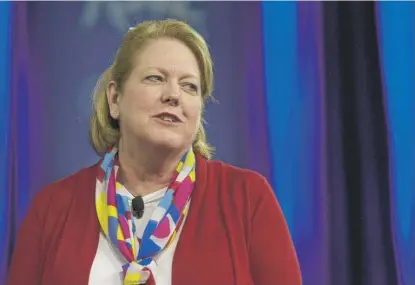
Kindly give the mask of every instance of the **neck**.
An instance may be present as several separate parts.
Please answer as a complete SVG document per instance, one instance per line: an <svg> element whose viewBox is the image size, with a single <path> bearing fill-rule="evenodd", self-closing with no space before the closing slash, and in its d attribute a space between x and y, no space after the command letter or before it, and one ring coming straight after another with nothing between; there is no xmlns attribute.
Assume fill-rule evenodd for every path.
<svg viewBox="0 0 415 285"><path fill-rule="evenodd" d="M166 187L170 184L172 176L180 159L184 156L185 151L180 151L164 150L154 146L140 147L135 146L131 147L120 138L118 153L119 157L121 175L123 183L127 190L135 196L143 196L154 192Z"/></svg>

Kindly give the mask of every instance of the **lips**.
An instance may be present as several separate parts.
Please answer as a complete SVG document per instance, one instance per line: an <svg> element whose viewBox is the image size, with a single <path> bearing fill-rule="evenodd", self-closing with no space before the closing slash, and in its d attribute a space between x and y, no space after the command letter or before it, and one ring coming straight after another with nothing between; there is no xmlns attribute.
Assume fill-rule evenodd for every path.
<svg viewBox="0 0 415 285"><path fill-rule="evenodd" d="M166 122L177 123L181 123L182 121L179 117L174 114L166 112L165 112L155 115L154 117L162 120Z"/></svg>

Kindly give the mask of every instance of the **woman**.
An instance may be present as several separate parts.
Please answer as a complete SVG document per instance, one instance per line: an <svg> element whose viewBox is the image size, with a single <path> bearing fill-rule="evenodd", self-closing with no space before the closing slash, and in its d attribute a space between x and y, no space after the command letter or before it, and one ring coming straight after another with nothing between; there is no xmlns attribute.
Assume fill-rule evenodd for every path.
<svg viewBox="0 0 415 285"><path fill-rule="evenodd" d="M211 96L213 82L212 61L207 45L201 36L185 23L172 20L143 22L129 31L118 51L114 62L98 84L94 94L94 110L90 125L90 135L93 147L103 157L98 163L50 185L37 195L21 228L17 239L7 285L108 285L122 284L225 285L300 285L301 281L299 265L285 220L271 188L263 177L254 172L211 160L211 147L207 144L202 122L203 105Z"/></svg>

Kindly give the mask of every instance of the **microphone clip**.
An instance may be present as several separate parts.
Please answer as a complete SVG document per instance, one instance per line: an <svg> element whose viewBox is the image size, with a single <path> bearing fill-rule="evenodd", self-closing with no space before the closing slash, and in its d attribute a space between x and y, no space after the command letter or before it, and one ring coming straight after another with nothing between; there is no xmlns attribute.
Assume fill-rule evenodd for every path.
<svg viewBox="0 0 415 285"><path fill-rule="evenodd" d="M142 217L144 213L144 202L142 197L141 196L137 196L133 199L132 200L132 213L135 217L139 219L142 218Z"/></svg>

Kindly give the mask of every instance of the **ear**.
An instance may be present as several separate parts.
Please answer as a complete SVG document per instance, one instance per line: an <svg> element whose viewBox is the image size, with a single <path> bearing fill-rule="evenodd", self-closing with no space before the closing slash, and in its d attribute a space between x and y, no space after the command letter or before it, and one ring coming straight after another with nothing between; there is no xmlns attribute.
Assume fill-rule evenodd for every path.
<svg viewBox="0 0 415 285"><path fill-rule="evenodd" d="M117 90L117 86L115 82L111 80L109 84L108 84L106 92L107 96L107 100L109 108L110 115L114 120L118 120L120 115L119 108L119 104L120 98L119 93Z"/></svg>

